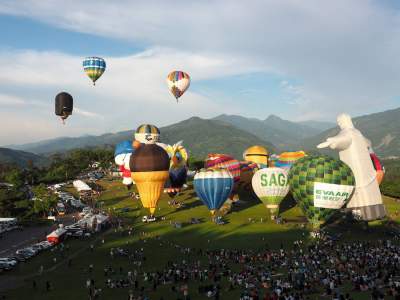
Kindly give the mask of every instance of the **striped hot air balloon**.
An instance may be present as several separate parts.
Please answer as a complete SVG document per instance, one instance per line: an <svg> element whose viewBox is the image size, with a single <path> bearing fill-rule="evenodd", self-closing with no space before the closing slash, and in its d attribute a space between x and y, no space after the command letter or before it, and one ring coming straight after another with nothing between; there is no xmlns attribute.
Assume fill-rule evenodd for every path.
<svg viewBox="0 0 400 300"><path fill-rule="evenodd" d="M225 154L220 154L214 153L212 154L208 154L208 156L205 162L205 168L209 169L209 168L213 169L226 168L232 175L235 183L239 181L240 179L240 162L233 157L229 155Z"/></svg>
<svg viewBox="0 0 400 300"><path fill-rule="evenodd" d="M167 77L167 81L168 87L170 91L176 99L177 103L178 102L178 98L180 98L190 86L190 76L186 73L182 71L172 71Z"/></svg>
<svg viewBox="0 0 400 300"><path fill-rule="evenodd" d="M135 140L141 143L145 144L150 143L154 143L159 142L160 138L160 131L156 126L149 124L141 124L137 129L135 133Z"/></svg>
<svg viewBox="0 0 400 300"><path fill-rule="evenodd" d="M370 155L374 168L376 171L376 178L379 185L380 185L383 180L385 173L385 169L382 163L375 153L371 150L370 151Z"/></svg>
<svg viewBox="0 0 400 300"><path fill-rule="evenodd" d="M220 209L231 193L233 188L233 178L229 171L225 169L202 169L195 175L193 183L195 191L198 196L207 207L210 211L213 216L217 210Z"/></svg>
<svg viewBox="0 0 400 300"><path fill-rule="evenodd" d="M86 57L83 62L83 67L85 72L89 78L93 81L93 85L95 85L95 82L101 77L104 72L106 68L106 63L104 59L99 57Z"/></svg>
<svg viewBox="0 0 400 300"><path fill-rule="evenodd" d="M274 164L276 167L283 168L289 170L293 164L295 162L299 159L304 157L306 155L304 151L296 151L294 152L284 152L280 154L278 160L274 162L276 163Z"/></svg>

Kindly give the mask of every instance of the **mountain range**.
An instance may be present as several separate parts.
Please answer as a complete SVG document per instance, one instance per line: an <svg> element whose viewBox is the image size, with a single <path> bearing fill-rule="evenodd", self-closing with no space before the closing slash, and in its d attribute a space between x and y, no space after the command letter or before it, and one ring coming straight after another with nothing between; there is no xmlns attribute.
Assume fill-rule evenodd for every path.
<svg viewBox="0 0 400 300"><path fill-rule="evenodd" d="M8 148L0 148L0 161L1 163L12 164L16 164L23 167L31 163L35 165L42 165L46 163L46 159L44 157L28 152L10 149Z"/></svg>
<svg viewBox="0 0 400 300"><path fill-rule="evenodd" d="M221 115L211 119L203 119L195 117L161 128L161 142L172 144L182 139L192 155L202 159L207 153L218 152L234 155L237 159L241 159L243 151L249 146L257 144L266 146L271 152L303 149L307 151L316 151L316 145L323 141L328 137L337 134L338 130L334 123L313 121L299 122L292 122L272 115L264 120L233 115ZM355 125L371 142L376 153L382 158L400 156L400 108L358 117L353 119ZM26 144L9 146L13 149L34 153L38 155L45 155L57 152L64 152L75 148L105 146L113 146L123 140L133 140L134 130L129 130L116 133L109 133L98 136L89 135L80 137L64 137ZM5 158L10 162L10 157L15 159L20 153L15 153L11 156L9 151L7 155L0 156L0 163ZM21 160L26 161L24 153Z"/></svg>

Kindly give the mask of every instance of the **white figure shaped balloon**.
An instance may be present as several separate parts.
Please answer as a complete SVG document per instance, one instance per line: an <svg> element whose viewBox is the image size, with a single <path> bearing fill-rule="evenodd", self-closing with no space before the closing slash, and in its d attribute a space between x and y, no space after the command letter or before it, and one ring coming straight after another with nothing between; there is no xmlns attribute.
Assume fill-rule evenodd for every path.
<svg viewBox="0 0 400 300"><path fill-rule="evenodd" d="M316 147L320 148L324 148L328 147L339 151L339 156L341 160L349 166L352 170L356 180L356 188L354 193L346 207L352 209L354 214L367 221L384 217L386 213L383 204L381 195L376 177L376 172L372 164L368 148L371 142L365 138L360 131L354 128L351 118L348 114L340 114L337 118L337 122L341 130L336 136L327 138L327 140Z"/></svg>

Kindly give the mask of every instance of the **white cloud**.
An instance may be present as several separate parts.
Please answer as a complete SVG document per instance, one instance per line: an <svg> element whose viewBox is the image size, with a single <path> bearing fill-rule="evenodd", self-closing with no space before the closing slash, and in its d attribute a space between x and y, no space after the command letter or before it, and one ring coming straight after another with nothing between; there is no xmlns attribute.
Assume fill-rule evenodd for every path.
<svg viewBox="0 0 400 300"><path fill-rule="evenodd" d="M8 106L7 114L25 121L21 123L10 122L10 126L15 126L13 133L5 133L0 140L0 144L10 144L6 137L8 134L10 140L18 139L22 142L33 141L39 136L22 134L28 127L22 126L28 121L32 122L41 119L44 126L36 132L44 138L57 134L73 136L91 133L99 133L136 128L141 123L150 122L162 126L196 115L203 117L212 117L219 113L226 112L226 107L217 101L189 90L180 100L178 105L168 90L165 77L173 69L180 69L185 65L185 71L198 80L222 77L227 75L251 72L259 67L246 65L237 58L207 56L193 53L177 52L170 49L154 48L138 54L124 57L106 57L108 68L94 86L84 73L81 64L81 57L61 53L32 51L8 52L0 52L0 88L13 89L13 94L0 95L0 103ZM74 97L74 111L72 116L68 118L67 125L57 132L48 124L59 124L54 114L54 96L61 91L68 91ZM236 112L240 110L232 104L227 111ZM18 109L17 105L25 107Z"/></svg>
<svg viewBox="0 0 400 300"><path fill-rule="evenodd" d="M289 103L286 117L300 119L312 118L331 119L338 113L345 110L354 115L390 108L400 103L394 99L400 95L400 61L397 56L400 51L400 19L397 11L376 1L352 0L325 1L322 5L320 0L300 1L295 0L267 1L263 0L245 1L216 0L198 1L170 1L156 0L144 1L72 0L68 1L38 0L3 0L0 4L0 13L24 16L74 31L121 39L148 46L148 50L136 55L117 58L106 58L111 66L93 89L82 77L80 58L59 53L33 52L0 54L0 84L22 86L30 92L41 87L43 96L50 100L61 87L74 93L81 109L105 116L105 120L97 125L98 130L123 127L153 118L159 121L161 125L182 119L191 115L211 116L224 111L226 106L208 97L189 92L185 94L181 104L172 109L168 101L172 101L165 91L165 76L171 69L183 69L192 75L194 88L198 80L255 72L271 72L286 78L298 80L302 84L292 84L289 79L281 81L281 88L285 90L283 102ZM227 112L240 111L240 103ZM266 115L270 110L266 107Z"/></svg>
<svg viewBox="0 0 400 300"><path fill-rule="evenodd" d="M12 95L0 94L0 105L3 106L18 106L26 104L26 100L25 102L22 98Z"/></svg>
<svg viewBox="0 0 400 300"><path fill-rule="evenodd" d="M99 114L93 112L87 111L80 109L77 107L75 107L74 110L75 113L79 115L85 116L91 118L102 118L104 117Z"/></svg>

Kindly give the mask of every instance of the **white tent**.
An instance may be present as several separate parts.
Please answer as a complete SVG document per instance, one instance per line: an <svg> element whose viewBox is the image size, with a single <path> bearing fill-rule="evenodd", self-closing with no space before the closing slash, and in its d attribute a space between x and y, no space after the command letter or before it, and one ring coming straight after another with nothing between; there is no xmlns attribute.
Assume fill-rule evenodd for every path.
<svg viewBox="0 0 400 300"><path fill-rule="evenodd" d="M73 185L78 192L85 191L91 191L92 189L84 182L80 180L75 180L74 182L73 180Z"/></svg>

